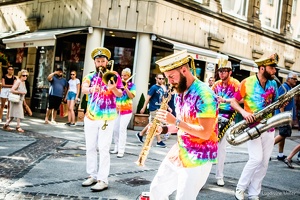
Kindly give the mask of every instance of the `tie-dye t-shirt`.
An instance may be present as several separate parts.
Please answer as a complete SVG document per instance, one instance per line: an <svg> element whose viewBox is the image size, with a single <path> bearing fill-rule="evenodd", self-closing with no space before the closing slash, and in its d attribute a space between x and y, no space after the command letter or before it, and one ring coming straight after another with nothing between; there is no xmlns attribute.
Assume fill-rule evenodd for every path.
<svg viewBox="0 0 300 200"><path fill-rule="evenodd" d="M101 90L100 92L90 93L88 95L88 99L86 115L89 119L94 120L112 120L116 118L117 117L116 104L116 97L112 91L108 90L106 84L103 82L101 77L99 77L97 73L90 73L84 77L83 82L87 82L91 88L96 85L100 86ZM117 79L116 86L118 89L123 88L122 80L121 79L117 72L113 72L117 75Z"/></svg>
<svg viewBox="0 0 300 200"><path fill-rule="evenodd" d="M191 135L190 134L179 129L178 134L179 158L182 166L187 168L199 166L209 162L215 163L216 161L218 145L217 130L217 111L218 105L216 96L210 88L204 83L196 79L193 83L189 88L188 91L183 94L179 94L176 98L176 116L183 121L187 123L195 125L199 125L198 118L215 118L215 125L211 131L211 135L209 139L205 140Z"/></svg>
<svg viewBox="0 0 300 200"><path fill-rule="evenodd" d="M212 87L211 88L215 93L216 95L221 97L224 99L230 99L235 97L235 94L238 90L240 83L238 80L232 77L230 77L228 82L226 86L223 85L221 80L216 81ZM230 106L230 103L220 103L219 106L219 110L230 111L234 112L233 111L235 110ZM230 117L229 114L224 114L220 112L219 111L219 116L225 117L226 118Z"/></svg>
<svg viewBox="0 0 300 200"><path fill-rule="evenodd" d="M117 110L120 114L121 115L129 114L132 113L132 99L129 98L124 88L122 97L117 97ZM128 82L127 85L129 91L135 96L136 94L136 86L132 82Z"/></svg>
<svg viewBox="0 0 300 200"><path fill-rule="evenodd" d="M277 84L275 80L268 80L266 83L265 88L262 87L256 75L253 75L243 80L240 85L239 89L235 96L235 98L239 101L244 98L244 107L245 111L252 113L255 113L261 110L276 100L277 100L278 96L278 89ZM272 115L271 113L270 116Z"/></svg>

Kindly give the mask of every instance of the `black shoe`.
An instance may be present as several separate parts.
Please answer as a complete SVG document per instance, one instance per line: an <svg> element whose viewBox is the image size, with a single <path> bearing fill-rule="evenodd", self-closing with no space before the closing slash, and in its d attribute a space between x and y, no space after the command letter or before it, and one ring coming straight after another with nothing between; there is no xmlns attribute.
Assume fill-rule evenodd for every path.
<svg viewBox="0 0 300 200"><path fill-rule="evenodd" d="M166 146L166 144L162 141L158 142L157 142L156 146L158 147L165 148Z"/></svg>
<svg viewBox="0 0 300 200"><path fill-rule="evenodd" d="M69 122L67 123L65 123L65 125L70 126L72 124Z"/></svg>
<svg viewBox="0 0 300 200"><path fill-rule="evenodd" d="M286 157L284 160L285 165L286 163L289 168L294 169L293 165L292 165L291 161L289 161Z"/></svg>
<svg viewBox="0 0 300 200"><path fill-rule="evenodd" d="M139 132L140 133L139 131L136 135L136 136L139 141L139 142L143 143L143 136L140 136Z"/></svg>
<svg viewBox="0 0 300 200"><path fill-rule="evenodd" d="M286 157L287 158L288 157L284 155L282 156L283 157L277 156L277 160L284 161Z"/></svg>

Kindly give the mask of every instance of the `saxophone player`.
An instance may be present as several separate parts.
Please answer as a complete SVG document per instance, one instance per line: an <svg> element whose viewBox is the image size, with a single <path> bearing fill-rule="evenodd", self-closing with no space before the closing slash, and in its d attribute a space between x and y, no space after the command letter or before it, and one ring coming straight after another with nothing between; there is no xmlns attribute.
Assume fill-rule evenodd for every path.
<svg viewBox="0 0 300 200"><path fill-rule="evenodd" d="M227 128L228 128L235 117L236 112L230 105L230 101L234 96L238 89L240 83L236 78L231 77L232 69L231 62L221 58L218 63L218 75L220 80L216 81L211 88L217 96L219 104L219 112L218 116L219 120L219 132L218 139L219 137L218 150L218 158L217 156L218 161L216 165L216 173L215 177L217 180L217 186L224 186L224 174L223 174L226 155L226 149L227 141L225 137L223 137Z"/></svg>
<svg viewBox="0 0 300 200"><path fill-rule="evenodd" d="M277 84L274 78L276 71L277 64L279 60L279 56L275 53L268 58L264 58L259 60L255 60L255 62L258 66L258 73L247 78L242 81L236 94L234 99L232 99L231 104L232 107L239 112L248 123L258 123L255 119L253 113L258 112L278 99L278 91ZM253 140L247 141L249 159L246 164L239 179L236 189L235 194L236 199L243 200L245 191L248 188L248 199L259 199L259 195L261 191L261 185L267 171L269 159L273 150L275 129L271 128L267 133L261 133L261 136ZM244 103L244 109L239 105L238 101L241 101L242 99Z"/></svg>
<svg viewBox="0 0 300 200"><path fill-rule="evenodd" d="M100 47L92 50L91 56L94 61L96 71L86 75L83 79L82 86L82 93L88 95L87 111L84 120L84 129L86 145L86 170L89 176L82 184L83 187L92 186L90 190L97 192L104 190L108 188L108 178L110 167L110 155L109 151L112 139L114 123L117 117L116 102L116 97L121 97L123 85L120 76L115 72L109 72L116 76L116 81L112 80L105 81L103 77L109 71L107 68L108 62L111 56L111 52L106 48ZM99 163L98 160L97 146L99 150Z"/></svg>
<svg viewBox="0 0 300 200"><path fill-rule="evenodd" d="M166 133L177 132L178 142L171 148L158 170L150 186L150 200L160 200L167 199L177 189L176 200L195 200L200 190L206 182L212 167L212 163L216 163L218 145L217 130L217 110L218 104L216 96L207 84L197 79L189 69L195 70L194 61L192 57L188 55L186 49L161 59L156 62L160 69L178 94L175 101L176 109L176 117L169 112L163 109L158 109L156 117L160 122L168 124L166 127L159 127L157 132Z"/></svg>

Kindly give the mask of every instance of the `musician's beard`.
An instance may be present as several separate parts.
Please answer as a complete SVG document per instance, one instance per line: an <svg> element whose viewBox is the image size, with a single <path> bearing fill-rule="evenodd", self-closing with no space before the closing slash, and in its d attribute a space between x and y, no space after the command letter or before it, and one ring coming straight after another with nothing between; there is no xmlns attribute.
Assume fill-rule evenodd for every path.
<svg viewBox="0 0 300 200"><path fill-rule="evenodd" d="M97 73L101 72L101 74L104 74L106 71L106 67L101 66L97 66L99 67L96 67L96 71Z"/></svg>
<svg viewBox="0 0 300 200"><path fill-rule="evenodd" d="M263 73L263 76L268 80L273 80L274 79L272 75L265 70Z"/></svg>
<svg viewBox="0 0 300 200"><path fill-rule="evenodd" d="M187 80L185 76L183 76L180 72L180 78L179 83L174 86L174 88L177 92L178 93L180 94L185 92L187 89Z"/></svg>

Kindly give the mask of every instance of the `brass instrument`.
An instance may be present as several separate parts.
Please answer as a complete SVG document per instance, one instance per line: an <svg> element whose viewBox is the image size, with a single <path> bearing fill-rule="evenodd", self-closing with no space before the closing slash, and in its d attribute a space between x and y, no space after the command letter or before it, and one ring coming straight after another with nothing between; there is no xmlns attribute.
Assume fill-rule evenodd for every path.
<svg viewBox="0 0 300 200"><path fill-rule="evenodd" d="M141 151L138 159L135 163L139 166L144 166L145 160L146 160L149 153L150 147L151 149L151 144L155 135L157 129L159 125L159 120L155 117L152 122L152 124L148 131L146 138L144 142L143 147ZM172 89L171 86L167 93L167 97L165 97L162 101L160 108L160 109L167 110L168 106L168 102L170 101L172 94Z"/></svg>
<svg viewBox="0 0 300 200"><path fill-rule="evenodd" d="M116 83L117 79L117 75L113 72L114 62L114 60L110 60L108 63L108 67L109 65L111 66L110 70L108 70L104 73L102 77L102 81L107 85L109 81L113 81L112 80ZM101 70L100 70L101 72L103 71Z"/></svg>
<svg viewBox="0 0 300 200"><path fill-rule="evenodd" d="M266 119L268 115L281 107L286 103L290 101L295 95L300 93L300 85L297 86L286 92L278 97L277 101L274 102L258 112L254 114L255 120L260 121L258 125L250 128L251 124L248 124L245 119L231 127L226 131L226 138L228 142L232 145L238 145L243 143L251 139L251 140L259 137L261 133L271 128L291 124L292 117L290 112L283 112L276 115L268 119Z"/></svg>
<svg viewBox="0 0 300 200"><path fill-rule="evenodd" d="M129 77L126 81L122 79L122 83L125 89L126 87L127 89L127 85L128 81L132 79L135 75L134 73L131 77Z"/></svg>

